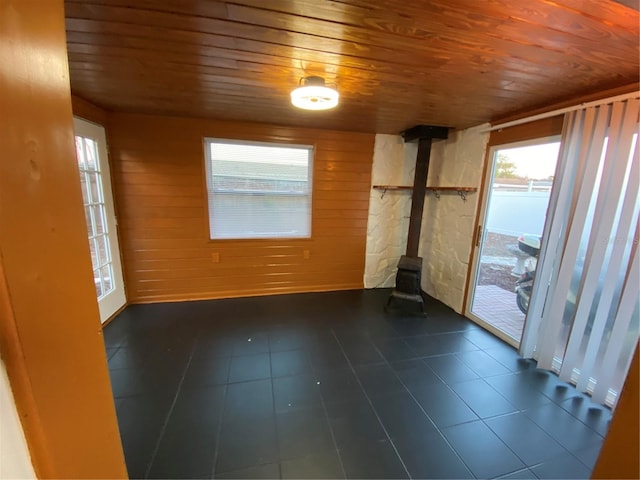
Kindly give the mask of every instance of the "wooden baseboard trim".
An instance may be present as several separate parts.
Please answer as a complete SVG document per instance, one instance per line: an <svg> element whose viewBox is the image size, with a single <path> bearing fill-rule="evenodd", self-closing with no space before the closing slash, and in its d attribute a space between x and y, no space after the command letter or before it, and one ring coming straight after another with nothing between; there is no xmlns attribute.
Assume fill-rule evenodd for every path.
<svg viewBox="0 0 640 480"><path fill-rule="evenodd" d="M116 317L130 304L127 302L121 307L112 315L106 320L102 323L102 327L103 329Z"/></svg>
<svg viewBox="0 0 640 480"><path fill-rule="evenodd" d="M315 293L336 291L357 290L365 289L363 283L354 283L348 284L324 286L320 285L318 286L308 287L304 289L288 289L264 291L224 292L213 292L209 294L183 296L179 295L171 295L130 299L128 305L137 304L170 303L193 301L214 300L222 299L243 298L277 295Z"/></svg>

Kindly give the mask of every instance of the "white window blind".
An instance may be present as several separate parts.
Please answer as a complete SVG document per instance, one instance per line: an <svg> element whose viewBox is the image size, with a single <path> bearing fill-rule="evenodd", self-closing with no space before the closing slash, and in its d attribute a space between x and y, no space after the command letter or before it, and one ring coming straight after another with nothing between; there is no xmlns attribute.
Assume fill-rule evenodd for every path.
<svg viewBox="0 0 640 480"><path fill-rule="evenodd" d="M311 237L311 207L313 146L247 142L219 139L205 139L206 165L210 235L210 239L302 238Z"/></svg>

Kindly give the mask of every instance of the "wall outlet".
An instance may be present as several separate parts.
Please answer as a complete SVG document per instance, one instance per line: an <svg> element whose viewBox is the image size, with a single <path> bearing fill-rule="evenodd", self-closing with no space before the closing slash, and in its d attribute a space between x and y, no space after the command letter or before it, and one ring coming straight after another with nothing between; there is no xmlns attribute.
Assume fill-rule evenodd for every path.
<svg viewBox="0 0 640 480"><path fill-rule="evenodd" d="M220 254L217 252L213 253L212 252L211 257L212 263L219 263L220 261Z"/></svg>
<svg viewBox="0 0 640 480"><path fill-rule="evenodd" d="M306 261L307 260L310 258L310 250L306 249L304 250L303 251L303 257Z"/></svg>

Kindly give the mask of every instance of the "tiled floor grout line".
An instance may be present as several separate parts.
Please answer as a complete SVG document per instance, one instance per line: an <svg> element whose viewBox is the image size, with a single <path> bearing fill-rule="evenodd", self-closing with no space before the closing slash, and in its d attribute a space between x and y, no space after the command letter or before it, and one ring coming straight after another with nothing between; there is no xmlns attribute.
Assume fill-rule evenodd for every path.
<svg viewBox="0 0 640 480"><path fill-rule="evenodd" d="M450 447L456 455L469 470L473 474L469 466L463 460L455 449L449 442L444 434L427 413L404 382L402 380L375 343L369 336L367 336L370 342L376 350L379 355L384 359L385 363L390 369L419 407L436 429L444 440ZM463 422L455 426L477 421L481 421L496 437L506 448L510 451L524 464L526 469L529 469L542 463L540 463L533 466L527 465L527 463L508 445L502 439L491 427L485 420L493 418L497 418L524 412L524 410L517 408L516 412L511 412L506 414L502 414L484 418L478 417L478 420L474 420L467 422ZM475 413L472 407L467 404L439 374L434 371L424 362L421 362L428 368L448 387L450 391L469 407ZM485 379L486 378L473 371L480 377L475 380L481 380L494 390L499 395L515 408L516 408L509 400L491 386ZM565 452L576 458L576 460L580 461L572 452L561 446ZM525 469L520 469L513 472L508 472L500 476L506 475ZM424 361L422 360L428 357L417 357L416 360ZM408 348L414 353L418 353L407 344ZM548 433L542 427L538 426L544 432L548 435ZM453 352L449 355L455 355L460 352ZM485 350L479 347L481 352ZM509 371L512 375L515 372ZM458 359L463 363L462 360Z"/></svg>
<svg viewBox="0 0 640 480"><path fill-rule="evenodd" d="M456 354L462 352L454 352L448 353L435 355L431 356L418 356L414 358L403 360L404 361L418 360L426 366L429 370L433 372L436 377L441 380L445 387L471 410L475 415L475 412L471 406L457 393L447 381L427 364L424 360L428 358L447 356L455 356L462 364L467 365L459 359ZM380 350L373 340L368 336L370 342L376 350L380 356L384 359L383 363L387 365L392 371L398 380L400 381L411 396L418 404L420 408L427 416L436 429L440 432L440 430L423 408L421 404L417 400L413 394L399 376L388 360ZM455 383L463 383L469 381L484 379L476 372L472 370L474 374L478 375L478 378ZM467 423L469 423L483 419L478 416L478 420L471 420L466 422L462 422L455 425L461 425ZM407 346L414 354L419 355L406 341ZM485 351L478 347L480 349L478 351ZM496 416L502 416L501 414ZM494 418L492 417L486 417L489 418ZM489 385L492 389L491 385Z"/></svg>
<svg viewBox="0 0 640 480"><path fill-rule="evenodd" d="M481 421L485 427L489 429L500 442L517 458L524 464L527 469L531 467L500 437L486 421L490 419L503 417L525 412L514 405L503 395L485 380L485 377L479 376L477 380L481 380L486 384L509 404L517 410L517 411L485 417L478 417L479 421ZM449 387L471 410L475 412L471 406L466 403L464 399L457 394L453 388ZM542 431L547 432L540 427ZM501 476L510 474L506 473ZM464 383L463 381L458 383Z"/></svg>
<svg viewBox="0 0 640 480"><path fill-rule="evenodd" d="M380 356L384 359L384 363L391 371L396 378L403 386L405 390L411 397L423 413L439 434L446 444L450 447L452 451L467 469L474 478L475 476L470 468L447 439L444 434L427 413L405 383L393 368L386 357L382 353L372 339L367 335L369 341ZM424 362L421 362L439 378L443 381L444 385L448 387L456 395L457 395L445 381ZM408 346L410 350L416 353L410 346ZM415 358L418 360L422 361L422 358ZM469 423L468 421L463 423Z"/></svg>
<svg viewBox="0 0 640 480"><path fill-rule="evenodd" d="M531 470L531 469L543 464L545 462L538 462L532 465L527 464L527 462L522 458L510 447L506 443L491 426L484 421L488 419L498 418L515 414L522 413L522 411L499 415L480 419L483 423L495 436L499 440L525 465L525 468ZM558 457L561 454L569 454L575 457L579 462L579 459L563 446L559 444L560 448L565 452L558 452ZM508 475L525 469L519 469L504 474L500 476ZM538 426L544 433L548 435L545 430Z"/></svg>
<svg viewBox="0 0 640 480"><path fill-rule="evenodd" d="M479 374L472 369L479 377L477 380L481 380L494 390L499 395L503 398L516 409L516 411L483 418L478 417L478 420L474 420L467 422L463 422L456 425L460 425L477 421L481 421L485 426L491 430L494 434L505 446L509 450L524 464L526 469L530 469L542 463L534 465L529 465L512 449L501 438L485 421L489 419L512 415L519 413L524 413L527 409L521 409L512 404L509 400L485 380L486 377ZM389 367L395 376L403 385L407 391L418 405L423 412L429 419L434 426L438 431L445 441L452 449L461 461L466 465L462 458L458 454L441 431L429 416L420 403L399 376L386 357L380 350L372 338L368 336L370 342L376 350L379 355L385 360L385 364ZM429 357L416 357L415 360L419 360L436 375L453 394L457 397L475 413L472 407L465 402L463 398L459 396L455 390L436 372L431 369L423 360ZM575 458L579 462L584 464L578 457L561 445L562 448L565 454L569 454ZM502 364L499 360L494 359L510 371L506 375L515 374L520 373L511 371L508 366ZM456 356L456 354L461 352L453 352L445 355L453 355L469 368L472 368ZM554 404L562 408L543 392L538 390L543 395L547 397ZM414 354L418 353L407 344L407 346ZM545 429L536 424L544 433L548 435ZM483 351L485 350L476 344L475 345L480 349L476 351ZM503 474L502 476L510 474L516 471ZM581 420L576 417L575 418L585 424ZM492 376L500 376L498 375L489 375ZM461 384L465 382L457 382ZM467 340L469 341L473 343L472 340ZM411 358L406 361L412 360Z"/></svg>
<svg viewBox="0 0 640 480"><path fill-rule="evenodd" d="M394 451L409 479L413 478L407 467L390 435L377 412L369 395L365 389L354 367L345 351L343 346L332 327L331 331L343 354L348 364L350 369L363 392L364 395L383 431Z"/></svg>
<svg viewBox="0 0 640 480"><path fill-rule="evenodd" d="M222 406L219 417L219 421L217 430L216 435L216 443L213 456L212 463L211 473L210 478L213 479L215 478L215 471L218 457L219 453L222 429L227 396L229 383L228 384L228 380L230 375L231 364L230 360L227 369L227 382L223 386L224 390L223 393Z"/></svg>
<svg viewBox="0 0 640 480"><path fill-rule="evenodd" d="M282 461L280 449L280 442L278 430L278 418L276 408L275 389L274 384L273 369L273 365L271 359L271 353L269 348L268 356L269 360L270 383L271 387L272 407L274 427L275 436L275 440L277 448L278 456L278 473L280 480L282 477Z"/></svg>
<svg viewBox="0 0 640 480"><path fill-rule="evenodd" d="M338 459L343 477L345 479L347 479L346 471L344 465L338 444L336 438L333 427L332 427L325 401L322 394L321 389L319 389L319 394L322 407L324 413L325 419L328 425L332 440ZM317 374L315 371L314 373L316 376ZM321 381L315 380L319 383Z"/></svg>
<svg viewBox="0 0 640 480"><path fill-rule="evenodd" d="M107 352L107 363L119 352L119 350L124 347L119 346L115 347L105 347L105 349ZM111 349L115 351L109 355L107 351Z"/></svg>
<svg viewBox="0 0 640 480"><path fill-rule="evenodd" d="M186 377L186 374L191 363L195 351L196 341L195 339L190 350L190 353L179 382L174 397L159 434L152 454L144 474L144 479L148 478L152 467L155 460L162 440L176 403L181 391L182 385Z"/></svg>
<svg viewBox="0 0 640 480"><path fill-rule="evenodd" d="M518 473L527 471L531 471L530 467L523 467L525 468L520 468L511 472L506 473L495 477L492 477L491 480L497 480L504 479L506 476L511 475ZM534 478L538 478L532 473L534 476Z"/></svg>
<svg viewBox="0 0 640 480"><path fill-rule="evenodd" d="M221 436L223 425L223 418L228 389L228 385L224 385L223 401L222 399L223 405L222 410L220 415L220 419L217 430L216 435L216 444L212 461L212 468L210 478L212 479L216 478L215 473L216 466L219 453Z"/></svg>
<svg viewBox="0 0 640 480"><path fill-rule="evenodd" d="M538 405L540 406L533 407L529 409L521 410L515 413L522 413L530 421L560 446L565 451L564 453L570 455L589 470L593 470L593 467L591 467L584 462L572 451L565 447L562 443L549 433L545 427L539 424L527 414L528 411L537 408L547 406L545 405ZM594 432L598 435L600 435L599 433L592 429L581 420L565 410L565 412ZM548 397L551 401L548 405L554 405L560 408L563 408L551 399ZM544 464L544 462L540 462L534 466L538 466ZM497 418L500 416L490 417L493 418ZM532 465L527 468L534 468ZM487 427L491 428L488 424ZM604 437L602 437L604 442Z"/></svg>

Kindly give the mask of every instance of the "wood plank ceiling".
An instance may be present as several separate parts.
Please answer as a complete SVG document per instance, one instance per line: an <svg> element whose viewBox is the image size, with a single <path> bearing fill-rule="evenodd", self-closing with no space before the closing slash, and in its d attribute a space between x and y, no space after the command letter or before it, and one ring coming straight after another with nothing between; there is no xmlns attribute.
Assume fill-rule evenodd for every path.
<svg viewBox="0 0 640 480"><path fill-rule="evenodd" d="M639 82L639 11L612 0L315 0L65 0L71 88L75 94L109 110L250 121L380 133L396 133L420 123L463 128L587 94ZM305 112L290 106L289 94L303 76L319 75L336 84L342 99L335 111Z"/></svg>

